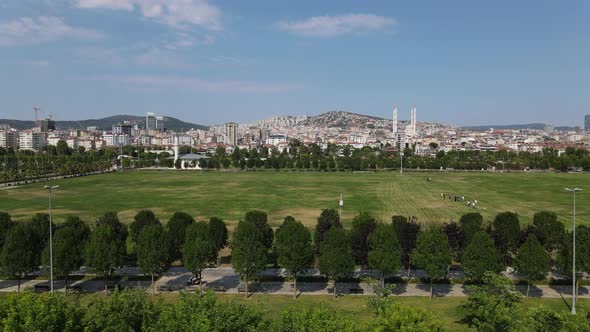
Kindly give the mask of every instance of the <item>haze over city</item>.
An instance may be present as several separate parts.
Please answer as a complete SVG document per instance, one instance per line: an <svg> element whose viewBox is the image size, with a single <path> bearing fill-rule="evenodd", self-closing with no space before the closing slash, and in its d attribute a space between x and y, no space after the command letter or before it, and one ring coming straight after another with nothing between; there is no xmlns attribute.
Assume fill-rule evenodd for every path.
<svg viewBox="0 0 590 332"><path fill-rule="evenodd" d="M2 98L0 105L0 118L33 120L32 106L38 106L58 120L76 120L120 114L142 115L150 111L209 126L232 121L243 123L283 114L310 115L336 110L367 114L390 119L394 103L406 112L415 104L420 111L420 119L454 125L483 125L539 122L556 125L582 126L583 114L588 112L587 88L590 84L590 45L588 5L583 1L499 1L491 3L460 1L449 3L420 1L393 3L389 1L302 1L283 3L272 1L232 2L228 1L132 0L92 0L11 1L1 0L0 5L0 63Z"/></svg>

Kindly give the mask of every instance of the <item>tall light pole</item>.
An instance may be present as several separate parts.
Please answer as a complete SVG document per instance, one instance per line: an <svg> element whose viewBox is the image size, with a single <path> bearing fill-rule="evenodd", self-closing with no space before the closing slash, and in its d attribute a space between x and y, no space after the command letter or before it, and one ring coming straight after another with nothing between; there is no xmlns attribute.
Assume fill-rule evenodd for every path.
<svg viewBox="0 0 590 332"><path fill-rule="evenodd" d="M48 190L49 205L49 242L50 264L50 288L52 294L54 290L53 275L53 258L52 237L52 215L51 196L52 190L60 187L56 185L57 186L43 186L45 187L43 188Z"/></svg>
<svg viewBox="0 0 590 332"><path fill-rule="evenodd" d="M583 189L577 188L566 188L565 190L573 193L573 248L572 279L573 279L572 286L572 303L571 314L575 315L576 313L576 254L576 193Z"/></svg>
<svg viewBox="0 0 590 332"><path fill-rule="evenodd" d="M342 215L343 199L343 195L344 194L340 193L339 206L339 212L340 222L342 222Z"/></svg>
<svg viewBox="0 0 590 332"><path fill-rule="evenodd" d="M403 162L404 152L400 152L400 174L403 174Z"/></svg>

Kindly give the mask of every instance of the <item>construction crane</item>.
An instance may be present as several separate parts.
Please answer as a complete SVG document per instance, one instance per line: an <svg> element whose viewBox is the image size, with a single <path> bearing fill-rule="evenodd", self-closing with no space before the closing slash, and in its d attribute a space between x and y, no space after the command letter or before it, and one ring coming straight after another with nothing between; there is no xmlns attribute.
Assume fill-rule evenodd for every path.
<svg viewBox="0 0 590 332"><path fill-rule="evenodd" d="M38 126L38 114L40 110L40 108L38 107L33 107L33 109L35 113L35 126Z"/></svg>

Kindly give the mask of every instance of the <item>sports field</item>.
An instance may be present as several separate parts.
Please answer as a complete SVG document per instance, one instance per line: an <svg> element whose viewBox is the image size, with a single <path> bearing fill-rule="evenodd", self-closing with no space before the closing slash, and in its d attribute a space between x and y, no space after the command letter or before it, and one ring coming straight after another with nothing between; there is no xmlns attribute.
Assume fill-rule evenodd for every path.
<svg viewBox="0 0 590 332"><path fill-rule="evenodd" d="M353 216L362 211L366 211L387 222L395 214L417 217L420 222L439 222L458 219L465 212L478 211L489 221L497 212L514 211L520 214L522 223L530 223L535 211L550 210L557 212L560 219L571 229L572 195L565 192L563 188L575 186L587 190L578 194L577 209L578 223L590 225L590 175L583 174L521 173L500 174L482 173L397 173L300 173L274 172L187 172L165 171L130 171L54 181L52 184L61 186L53 195L54 214L58 221L68 214L78 215L91 222L106 211L118 211L124 222L129 222L139 209L153 209L163 222L175 211L185 211L202 220L214 216L223 217L230 225L235 223L250 209L261 209L269 213L271 225L278 226L285 216L292 215L309 226L313 226L321 210L327 208L337 208L340 191L344 197L343 220L345 225L350 225ZM0 189L0 210L10 213L15 219L25 220L35 213L47 211L47 192L41 188L45 184L31 184L13 188ZM465 203L441 198L442 193L461 196L465 194L465 201L478 199L478 209L468 208Z"/></svg>

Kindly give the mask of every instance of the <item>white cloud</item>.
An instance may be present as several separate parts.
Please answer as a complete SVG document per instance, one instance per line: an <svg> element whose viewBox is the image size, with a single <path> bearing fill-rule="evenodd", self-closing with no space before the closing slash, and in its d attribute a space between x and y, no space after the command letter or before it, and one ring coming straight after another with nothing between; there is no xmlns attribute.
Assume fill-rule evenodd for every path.
<svg viewBox="0 0 590 332"><path fill-rule="evenodd" d="M76 39L85 41L101 39L105 35L95 30L71 26L65 23L63 19L59 17L45 16L37 17L23 17L10 21L0 23L0 45L17 45L36 44L54 41L64 39Z"/></svg>
<svg viewBox="0 0 590 332"><path fill-rule="evenodd" d="M349 14L337 16L318 16L298 21L284 21L277 24L278 28L293 34L305 36L320 37L330 37L345 34L366 32L371 31L382 30L393 26L398 23L396 19L370 14Z"/></svg>
<svg viewBox="0 0 590 332"><path fill-rule="evenodd" d="M152 88L165 88L184 89L199 92L204 92L217 93L221 92L248 93L276 93L289 91L295 87L291 85L275 84L267 84L249 81L211 81L188 77L176 76L149 76L140 75L136 76L119 76L115 77L111 76L99 78L101 79L120 84Z"/></svg>
<svg viewBox="0 0 590 332"><path fill-rule="evenodd" d="M149 18L170 26L180 28L188 26L199 26L209 30L217 31L222 29L220 9L208 3L208 0L73 0L75 5L80 8L90 9L99 8L118 10L134 11L138 9L144 17Z"/></svg>

